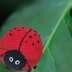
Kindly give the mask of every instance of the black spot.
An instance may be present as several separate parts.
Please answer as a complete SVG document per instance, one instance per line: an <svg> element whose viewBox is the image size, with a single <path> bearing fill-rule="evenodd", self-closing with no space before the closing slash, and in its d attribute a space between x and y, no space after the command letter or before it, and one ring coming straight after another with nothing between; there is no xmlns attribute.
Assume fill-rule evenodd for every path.
<svg viewBox="0 0 72 72"><path fill-rule="evenodd" d="M34 32L36 32L35 30Z"/></svg>
<svg viewBox="0 0 72 72"><path fill-rule="evenodd" d="M12 36L12 33L10 33L10 36Z"/></svg>
<svg viewBox="0 0 72 72"><path fill-rule="evenodd" d="M38 35L39 37L41 36L39 35Z"/></svg>
<svg viewBox="0 0 72 72"><path fill-rule="evenodd" d="M24 28L23 26L22 28Z"/></svg>
<svg viewBox="0 0 72 72"><path fill-rule="evenodd" d="M32 36L29 36L29 38L32 38Z"/></svg>
<svg viewBox="0 0 72 72"><path fill-rule="evenodd" d="M33 35L36 36L36 34Z"/></svg>
<svg viewBox="0 0 72 72"><path fill-rule="evenodd" d="M10 32L12 31L11 29Z"/></svg>
<svg viewBox="0 0 72 72"><path fill-rule="evenodd" d="M14 29L16 29L15 27Z"/></svg>
<svg viewBox="0 0 72 72"><path fill-rule="evenodd" d="M38 67L36 66L33 68L36 69Z"/></svg>
<svg viewBox="0 0 72 72"><path fill-rule="evenodd" d="M16 30L19 31L21 30Z"/></svg>
<svg viewBox="0 0 72 72"><path fill-rule="evenodd" d="M37 43L40 43L38 40Z"/></svg>
<svg viewBox="0 0 72 72"><path fill-rule="evenodd" d="M34 46L34 43L31 44Z"/></svg>
<svg viewBox="0 0 72 72"><path fill-rule="evenodd" d="M1 57L5 54L1 54L0 57Z"/></svg>
<svg viewBox="0 0 72 72"><path fill-rule="evenodd" d="M28 42L27 40L26 43Z"/></svg>

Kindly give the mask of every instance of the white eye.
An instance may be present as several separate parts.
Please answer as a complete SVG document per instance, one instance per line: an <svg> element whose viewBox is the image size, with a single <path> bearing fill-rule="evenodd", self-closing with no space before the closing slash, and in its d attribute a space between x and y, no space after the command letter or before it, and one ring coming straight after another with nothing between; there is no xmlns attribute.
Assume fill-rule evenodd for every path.
<svg viewBox="0 0 72 72"><path fill-rule="evenodd" d="M19 59L18 61L17 59L15 62L16 65L19 65L20 63Z"/></svg>
<svg viewBox="0 0 72 72"><path fill-rule="evenodd" d="M12 62L14 61L13 57L9 57L9 61Z"/></svg>

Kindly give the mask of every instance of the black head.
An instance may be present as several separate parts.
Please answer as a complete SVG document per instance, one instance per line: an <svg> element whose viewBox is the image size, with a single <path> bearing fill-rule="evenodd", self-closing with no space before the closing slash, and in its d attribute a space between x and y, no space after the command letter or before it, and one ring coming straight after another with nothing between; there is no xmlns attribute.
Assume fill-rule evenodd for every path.
<svg viewBox="0 0 72 72"><path fill-rule="evenodd" d="M11 50L11 51L6 52L4 57L4 61L6 65L7 66L11 69L18 70L22 70L22 69L26 64L26 60L24 55L22 55L22 53L18 51L14 50Z"/></svg>

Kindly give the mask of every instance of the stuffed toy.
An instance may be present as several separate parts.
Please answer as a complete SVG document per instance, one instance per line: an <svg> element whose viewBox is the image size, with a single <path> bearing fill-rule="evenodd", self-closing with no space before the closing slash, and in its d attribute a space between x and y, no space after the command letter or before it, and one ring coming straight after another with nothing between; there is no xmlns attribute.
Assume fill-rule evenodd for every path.
<svg viewBox="0 0 72 72"><path fill-rule="evenodd" d="M27 72L29 72L34 68L36 68L36 66L38 63L42 55L43 50L43 46L42 41L40 37L40 36L36 30L26 27L17 27L15 28L14 28L7 32L2 38L0 42L0 58L4 65L9 68L13 70L21 71L24 70L24 71L27 70Z"/></svg>

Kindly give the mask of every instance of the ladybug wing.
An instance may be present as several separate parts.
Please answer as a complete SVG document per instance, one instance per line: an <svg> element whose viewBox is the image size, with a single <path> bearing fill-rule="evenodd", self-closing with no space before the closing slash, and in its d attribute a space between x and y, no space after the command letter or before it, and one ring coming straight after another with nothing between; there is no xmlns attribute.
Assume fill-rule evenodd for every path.
<svg viewBox="0 0 72 72"><path fill-rule="evenodd" d="M24 34L30 29L21 27L17 27L13 29L6 33L3 37L1 41L2 45L1 43L1 47L6 49L9 50L18 50L19 45L21 40L24 35Z"/></svg>
<svg viewBox="0 0 72 72"><path fill-rule="evenodd" d="M36 66L42 55L43 47L42 42L39 35L36 31L33 30L27 34L23 42L20 50L23 54L23 56L24 54L27 60L27 63L25 67L22 69L26 69L24 70L29 69L29 65L31 69L32 68L35 66Z"/></svg>
<svg viewBox="0 0 72 72"><path fill-rule="evenodd" d="M0 59L2 57L7 50L4 48L2 48L2 44L0 40Z"/></svg>

